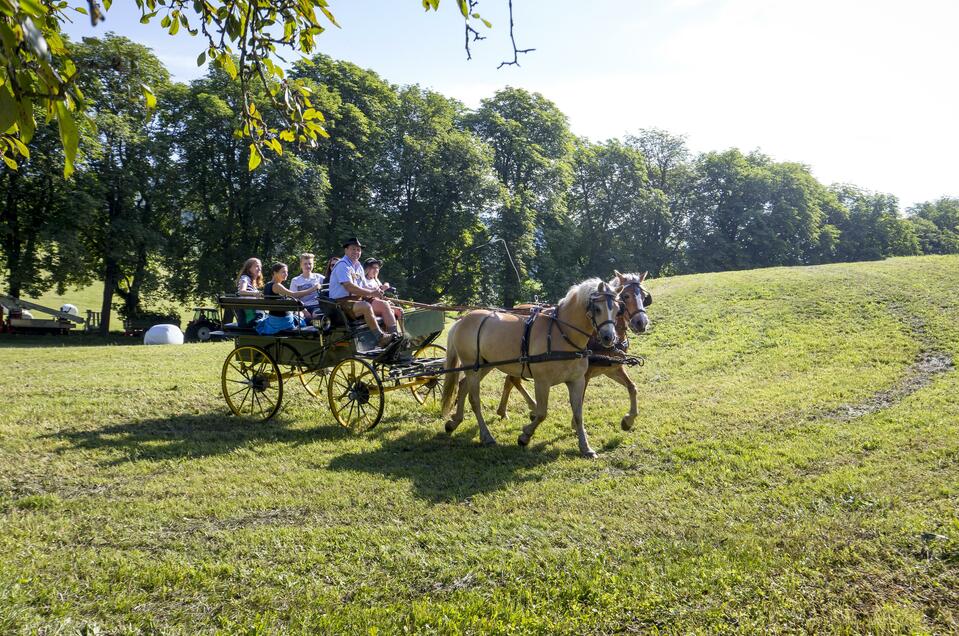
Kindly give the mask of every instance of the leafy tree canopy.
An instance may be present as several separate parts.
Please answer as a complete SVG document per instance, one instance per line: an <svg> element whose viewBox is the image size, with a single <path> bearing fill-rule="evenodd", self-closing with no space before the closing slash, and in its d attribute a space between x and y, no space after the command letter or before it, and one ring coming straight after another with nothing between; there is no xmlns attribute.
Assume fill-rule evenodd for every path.
<svg viewBox="0 0 959 636"><path fill-rule="evenodd" d="M328 134L324 126L325 117L315 102L310 84L301 78L288 76L278 63L280 51L289 51L308 56L316 51L318 36L331 25L339 27L327 0L135 0L143 23L156 22L172 36L183 32L200 38L197 65L208 60L240 83L242 97L238 105L243 121L239 129L249 142L248 169L257 168L266 152L282 155L285 143L297 142L312 145ZM19 160L29 158L29 145L37 126L34 105L46 121L57 121L65 159L64 176L73 173L79 142L78 117L83 118L88 102L80 81L83 71L76 62L74 48L63 34L63 23L79 14L88 16L95 27L109 10L113 0L67 0L0 0L0 159L15 170ZM467 54L471 35L479 37L476 26L490 24L478 14L475 0L457 0L456 6L463 16L467 37ZM154 87L145 82L137 86L148 109L156 106ZM439 10L440 0L420 0L425 10ZM273 118L264 117L267 106L277 115Z"/></svg>

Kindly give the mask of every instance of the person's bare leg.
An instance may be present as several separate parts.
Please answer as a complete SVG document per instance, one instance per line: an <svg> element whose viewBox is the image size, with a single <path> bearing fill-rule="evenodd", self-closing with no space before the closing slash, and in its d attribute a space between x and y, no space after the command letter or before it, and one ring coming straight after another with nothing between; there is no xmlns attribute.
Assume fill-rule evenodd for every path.
<svg viewBox="0 0 959 636"><path fill-rule="evenodd" d="M390 305L381 299L375 299L371 301L373 312L383 320L384 330L390 333L396 333L396 322Z"/></svg>
<svg viewBox="0 0 959 636"><path fill-rule="evenodd" d="M364 301L358 301L353 304L353 313L362 315L367 325L371 331L378 339L378 346L384 346L388 337L379 327L376 321L371 304Z"/></svg>

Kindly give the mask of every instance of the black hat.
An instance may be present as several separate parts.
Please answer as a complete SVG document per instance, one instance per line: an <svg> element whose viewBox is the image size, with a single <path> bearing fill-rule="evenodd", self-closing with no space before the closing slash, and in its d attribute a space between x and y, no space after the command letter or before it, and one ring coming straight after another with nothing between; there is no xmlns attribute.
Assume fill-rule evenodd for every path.
<svg viewBox="0 0 959 636"><path fill-rule="evenodd" d="M363 263L364 268L371 267L369 266L377 265L381 266L383 262L382 260L375 258L367 258Z"/></svg>
<svg viewBox="0 0 959 636"><path fill-rule="evenodd" d="M344 242L342 246L344 249L349 246L354 245L359 246L362 250L363 246L356 237L351 237Z"/></svg>

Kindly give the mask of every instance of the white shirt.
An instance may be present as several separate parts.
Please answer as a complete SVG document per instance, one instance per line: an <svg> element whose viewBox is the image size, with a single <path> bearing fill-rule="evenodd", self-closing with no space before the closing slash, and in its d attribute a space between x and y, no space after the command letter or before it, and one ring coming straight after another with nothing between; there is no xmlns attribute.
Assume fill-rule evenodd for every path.
<svg viewBox="0 0 959 636"><path fill-rule="evenodd" d="M293 278L290 283L290 289L294 291L302 291L323 283L323 276L313 271L309 277L306 277L301 274ZM314 306L319 304L316 290L308 295L304 296L299 299L305 306Z"/></svg>
<svg viewBox="0 0 959 636"><path fill-rule="evenodd" d="M237 286L237 292L250 291L257 291L253 284L251 277L245 274L240 276Z"/></svg>
<svg viewBox="0 0 959 636"><path fill-rule="evenodd" d="M349 257L343 257L335 266L330 275L329 286L329 297L334 300L347 297L351 294L343 286L343 282L348 282L359 287L363 287L362 282L365 278L363 267L360 263L352 261Z"/></svg>

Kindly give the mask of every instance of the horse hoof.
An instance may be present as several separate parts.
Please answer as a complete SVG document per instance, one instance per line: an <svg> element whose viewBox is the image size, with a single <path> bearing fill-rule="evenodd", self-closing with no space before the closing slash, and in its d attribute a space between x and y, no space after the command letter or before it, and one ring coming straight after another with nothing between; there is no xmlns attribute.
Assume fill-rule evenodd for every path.
<svg viewBox="0 0 959 636"><path fill-rule="evenodd" d="M455 430L457 428L458 424L450 420L445 423L445 430L447 433L452 434Z"/></svg>
<svg viewBox="0 0 959 636"><path fill-rule="evenodd" d="M482 445L485 447L489 447L496 446L497 444L496 440L492 438L490 438L485 440L481 440Z"/></svg>
<svg viewBox="0 0 959 636"><path fill-rule="evenodd" d="M633 426L633 419L627 416L625 416L621 421L621 427L623 431L630 431Z"/></svg>
<svg viewBox="0 0 959 636"><path fill-rule="evenodd" d="M498 410L497 413L498 417L505 419L507 416L507 412L504 408L503 410Z"/></svg>
<svg viewBox="0 0 959 636"><path fill-rule="evenodd" d="M595 450L590 449L588 450L582 454L583 458L588 459L594 459L598 458L598 454Z"/></svg>
<svg viewBox="0 0 959 636"><path fill-rule="evenodd" d="M518 440L517 440L519 445L524 447L528 445L530 441L530 437L529 436L525 434L520 434L522 435L518 436Z"/></svg>

